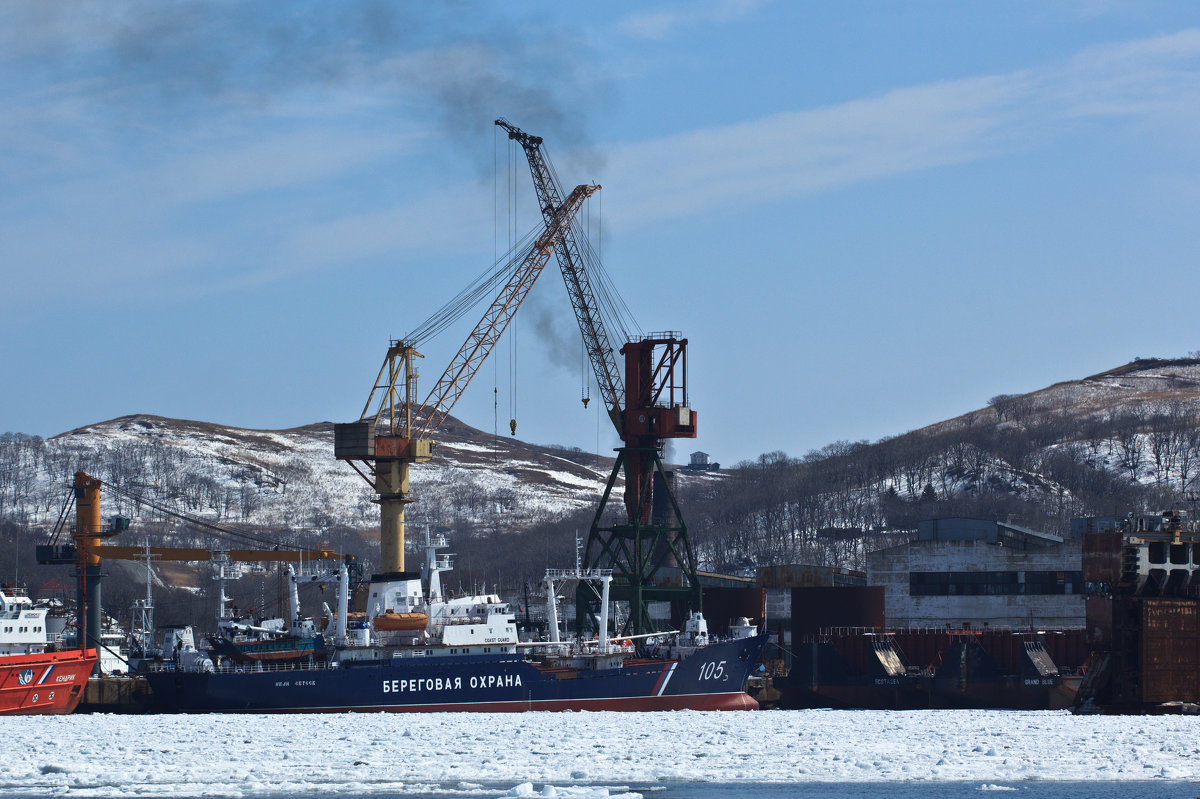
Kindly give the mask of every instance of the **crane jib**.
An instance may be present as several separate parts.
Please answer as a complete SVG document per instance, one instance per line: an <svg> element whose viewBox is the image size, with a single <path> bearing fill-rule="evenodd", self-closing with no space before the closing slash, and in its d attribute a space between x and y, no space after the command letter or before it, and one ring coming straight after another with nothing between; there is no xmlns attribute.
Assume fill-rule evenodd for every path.
<svg viewBox="0 0 1200 799"><path fill-rule="evenodd" d="M555 252L602 398L618 433L623 435L623 409L624 385L606 327L599 313L599 306L577 241L569 226L560 238ZM520 144L525 152L542 212L546 222L550 225L552 209L560 207L558 186L553 171L541 150L543 139L529 134L499 118L495 124L507 131L510 138Z"/></svg>

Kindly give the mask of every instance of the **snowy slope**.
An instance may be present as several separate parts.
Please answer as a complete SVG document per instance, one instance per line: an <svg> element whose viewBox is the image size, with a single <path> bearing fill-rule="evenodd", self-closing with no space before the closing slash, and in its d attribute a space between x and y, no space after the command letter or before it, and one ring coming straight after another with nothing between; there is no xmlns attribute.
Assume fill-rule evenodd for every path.
<svg viewBox="0 0 1200 799"><path fill-rule="evenodd" d="M9 495L4 509L35 523L53 521L72 473L78 469L140 496L215 521L262 526L371 528L379 523L369 486L350 466L333 458L332 424L324 423L286 430L248 430L214 424L136 414L84 427L44 441L36 458L25 452L20 468L27 485L20 496ZM612 462L582 453L535 447L513 439L495 438L450 419L439 433L435 461L413 467L412 483L420 515L436 518L445 513L476 521L502 508L513 525L595 504ZM152 509L123 501L120 512L144 519L156 518Z"/></svg>
<svg viewBox="0 0 1200 799"><path fill-rule="evenodd" d="M1081 419L1137 406L1148 412L1165 409L1175 402L1194 411L1200 409L1200 358L1139 360L1080 380L1066 381L1017 397L1018 412L1008 418L1010 423L1051 414L1065 414L1072 418ZM996 422L996 411L989 407L923 428L922 432L938 432Z"/></svg>
<svg viewBox="0 0 1200 799"><path fill-rule="evenodd" d="M80 470L154 503L223 524L321 531L337 526L367 531L378 526L378 511L369 486L349 465L333 458L333 424L322 423L284 430L253 430L145 415L132 415L80 428L44 441L5 444L0 453L0 472L16 477L8 482L0 480L0 514L37 524L54 522L75 471ZM506 530L596 505L614 461L571 449L535 446L509 437L494 437L451 418L437 431L435 459L412 467L412 490L418 502L410 509L410 518L444 524L489 523L502 516ZM104 515L120 512L145 522L165 518L154 509L107 492Z"/></svg>

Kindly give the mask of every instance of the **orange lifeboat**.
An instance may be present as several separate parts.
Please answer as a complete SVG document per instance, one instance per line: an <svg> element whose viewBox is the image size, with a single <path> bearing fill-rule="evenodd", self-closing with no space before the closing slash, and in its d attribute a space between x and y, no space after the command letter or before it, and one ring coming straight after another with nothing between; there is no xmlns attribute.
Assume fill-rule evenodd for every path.
<svg viewBox="0 0 1200 799"><path fill-rule="evenodd" d="M373 624L376 631L383 632L424 630L428 624L428 616L423 613L397 613L390 610L374 617Z"/></svg>

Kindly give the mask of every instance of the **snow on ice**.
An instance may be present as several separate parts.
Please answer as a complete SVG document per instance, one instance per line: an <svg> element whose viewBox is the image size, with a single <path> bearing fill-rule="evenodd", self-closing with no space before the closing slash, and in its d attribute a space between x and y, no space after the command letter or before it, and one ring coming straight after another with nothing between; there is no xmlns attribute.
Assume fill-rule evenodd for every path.
<svg viewBox="0 0 1200 799"><path fill-rule="evenodd" d="M11 745L0 760L0 796L68 795L72 797L426 795L637 797L630 785L720 783L799 785L814 783L973 783L972 791L994 791L1046 781L1145 782L1180 785L1200 778L1200 718L1180 716L1140 717L1075 717L1063 712L941 711L893 713L858 711L778 711L751 713L666 713L388 714L26 717L5 719L3 727Z"/></svg>

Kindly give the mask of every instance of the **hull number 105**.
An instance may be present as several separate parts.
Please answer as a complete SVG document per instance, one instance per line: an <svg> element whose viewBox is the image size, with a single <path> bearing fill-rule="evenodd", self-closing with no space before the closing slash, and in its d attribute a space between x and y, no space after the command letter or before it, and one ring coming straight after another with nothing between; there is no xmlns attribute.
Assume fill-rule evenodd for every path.
<svg viewBox="0 0 1200 799"><path fill-rule="evenodd" d="M707 662L700 667L700 679L707 680L724 681L728 679L728 675L724 668L726 661L723 660L718 662Z"/></svg>

